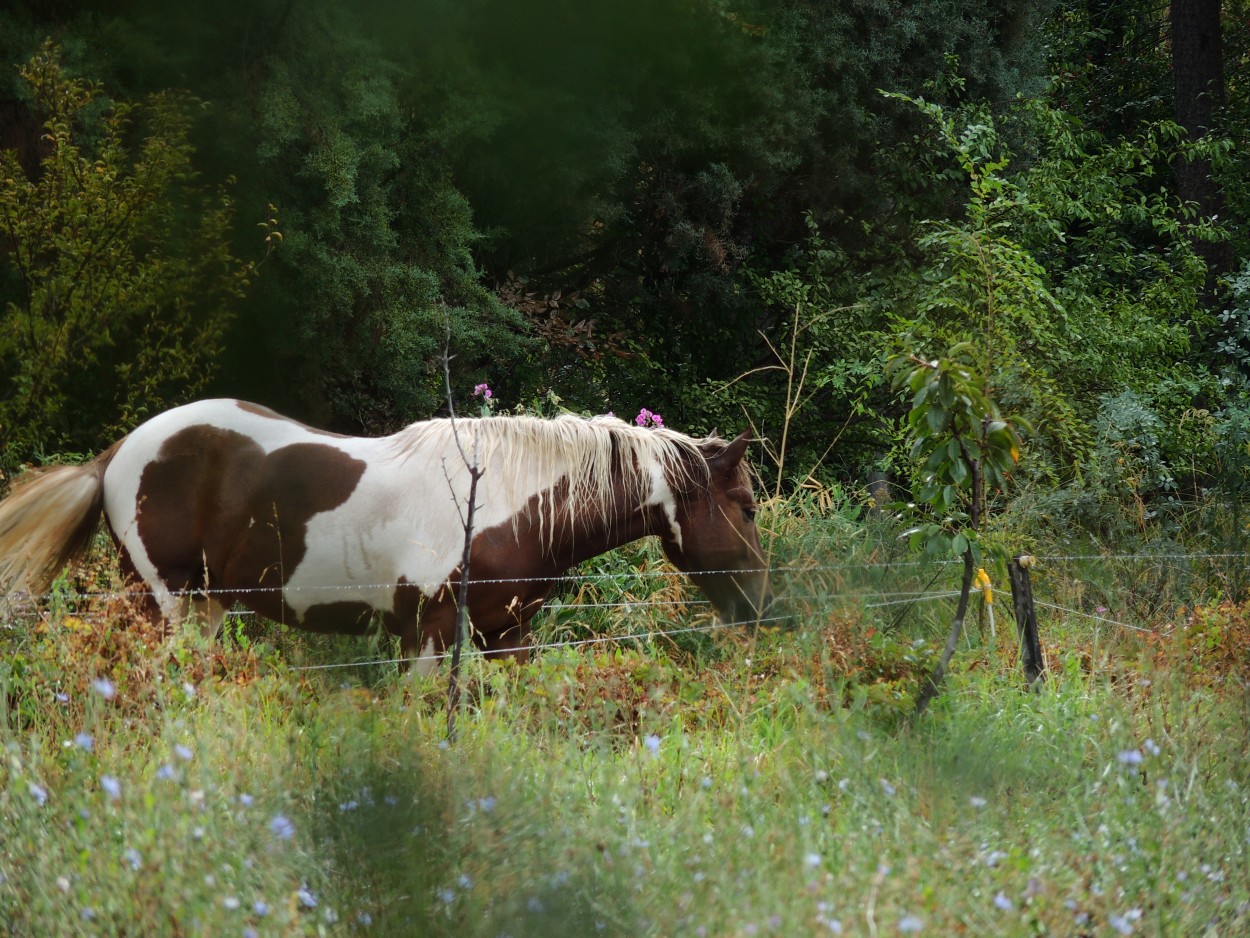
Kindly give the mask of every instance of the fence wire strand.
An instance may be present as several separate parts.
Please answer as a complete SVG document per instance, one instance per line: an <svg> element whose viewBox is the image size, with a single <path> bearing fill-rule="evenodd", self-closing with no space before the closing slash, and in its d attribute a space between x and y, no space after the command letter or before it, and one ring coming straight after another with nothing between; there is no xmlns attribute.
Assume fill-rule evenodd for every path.
<svg viewBox="0 0 1250 938"><path fill-rule="evenodd" d="M52 591L35 596L21 591L4 594L0 600L33 605L53 601L92 601L159 596L202 598L227 597L236 601L242 596L260 593L284 592L393 591L399 587L393 583L370 583L309 586L262 586L237 589L201 589L174 591L132 590L72 592ZM722 622L620 635L609 635L492 649L492 655L627 642L648 642L685 634L709 633L728 628L779 623L786 619L780 616L749 622ZM960 590L876 590L869 588L807 594L786 594L790 602L827 601L846 603L859 601L862 609L873 609L950 599L960 595ZM891 571L911 568L955 566L957 561L895 560L824 564L806 564L744 570L705 571L710 574L768 573L770 577L801 579L806 576L845 571ZM1197 553L1172 552L1119 554L1038 554L1035 561L1045 564L1138 562L1153 561L1250 560L1250 553L1227 552ZM522 583L546 583L574 588L581 584L610 584L624 581L679 577L680 573L669 568L611 573L577 573L535 578L493 578L472 581L474 586ZM558 597L546 603L547 611L668 609L711 606L707 599L645 599L608 602L564 602ZM432 655L394 657L293 667L294 671L307 671L437 661L450 657L449 652ZM1034 600L1036 606L1141 633L1151 633L1156 630L1042 600ZM248 610L231 610L230 615L252 615ZM875 601L861 602L870 595Z"/></svg>

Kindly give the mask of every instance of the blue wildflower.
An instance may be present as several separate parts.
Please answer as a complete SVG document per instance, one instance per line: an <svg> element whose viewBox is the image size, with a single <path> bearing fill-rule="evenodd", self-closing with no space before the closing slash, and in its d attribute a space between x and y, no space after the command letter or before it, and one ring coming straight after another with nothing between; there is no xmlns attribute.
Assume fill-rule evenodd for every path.
<svg viewBox="0 0 1250 938"><path fill-rule="evenodd" d="M280 839L287 840L291 839L294 835L295 831L294 826L290 820L283 815L279 814L273 817L269 824L269 829L273 835Z"/></svg>
<svg viewBox="0 0 1250 938"><path fill-rule="evenodd" d="M122 792L121 782L116 778L110 775L101 775L99 781L100 787L111 800L115 801L120 799Z"/></svg>

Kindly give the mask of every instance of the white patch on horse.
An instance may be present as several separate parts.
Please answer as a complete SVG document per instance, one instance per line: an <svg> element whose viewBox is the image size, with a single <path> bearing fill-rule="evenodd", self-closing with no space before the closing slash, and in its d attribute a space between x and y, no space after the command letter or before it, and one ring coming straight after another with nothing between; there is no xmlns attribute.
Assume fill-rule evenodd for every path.
<svg viewBox="0 0 1250 938"><path fill-rule="evenodd" d="M433 637L429 637L422 646L417 660L413 662L413 667L417 674L423 677L427 677L435 671L440 660L435 657L435 643Z"/></svg>
<svg viewBox="0 0 1250 938"><path fill-rule="evenodd" d="M651 492L643 507L661 506L669 523L672 534L678 548L682 546L682 530L677 520L676 507L676 499L673 493L663 466L658 459L652 459L649 466L651 482Z"/></svg>
<svg viewBox="0 0 1250 938"><path fill-rule="evenodd" d="M349 498L336 508L313 516L307 523L305 556L287 579L286 601L301 618L309 607L342 598L341 587L351 587L351 599L367 603L377 610L392 610L396 584L401 578L417 587L425 597L433 597L458 565L463 547L462 515L466 506L470 481L469 470L453 448L451 455L433 445L399 460L387 453L387 440L336 441L336 447L366 462L367 468ZM507 523L523 509L531 497L556 486L564 472L561 466L503 465L501 460L486 467L478 486L473 526L480 531Z"/></svg>

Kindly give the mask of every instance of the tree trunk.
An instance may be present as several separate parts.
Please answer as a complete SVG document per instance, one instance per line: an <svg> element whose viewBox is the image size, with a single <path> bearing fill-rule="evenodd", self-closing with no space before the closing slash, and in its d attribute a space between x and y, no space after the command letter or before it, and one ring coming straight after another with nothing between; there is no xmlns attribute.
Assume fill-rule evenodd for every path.
<svg viewBox="0 0 1250 938"><path fill-rule="evenodd" d="M1170 7L1176 121L1185 131L1190 141L1198 141L1213 130L1218 112L1223 105L1225 85L1219 0L1174 0ZM1177 190L1182 201L1196 203L1199 216L1206 218L1224 215L1223 193L1213 177L1209 161L1181 157L1175 164ZM1231 272L1233 264L1231 243L1194 240L1194 249L1207 265L1207 280L1203 305L1210 306L1215 300L1215 279Z"/></svg>

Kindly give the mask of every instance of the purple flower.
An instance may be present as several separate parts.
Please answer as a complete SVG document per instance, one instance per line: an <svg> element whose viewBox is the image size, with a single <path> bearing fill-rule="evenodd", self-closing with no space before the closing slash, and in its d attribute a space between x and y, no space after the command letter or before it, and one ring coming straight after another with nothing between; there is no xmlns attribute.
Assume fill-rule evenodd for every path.
<svg viewBox="0 0 1250 938"><path fill-rule="evenodd" d="M290 840L294 835L294 826L290 820L283 815L279 814L273 817L269 824L269 829L274 836L283 840Z"/></svg>
<svg viewBox="0 0 1250 938"><path fill-rule="evenodd" d="M110 775L102 775L99 780L100 786L110 800L115 801L120 799L122 792L121 784L118 779Z"/></svg>
<svg viewBox="0 0 1250 938"><path fill-rule="evenodd" d="M659 736L654 734L648 734L644 739L645 746L652 755L657 754L660 748L661 740Z"/></svg>
<svg viewBox="0 0 1250 938"><path fill-rule="evenodd" d="M652 412L648 409L644 407L639 412L634 421L637 426L642 427L663 427L663 419L660 414Z"/></svg>
<svg viewBox="0 0 1250 938"><path fill-rule="evenodd" d="M1112 915L1108 918L1108 922L1120 935L1131 935L1134 929L1130 920L1126 916Z"/></svg>
<svg viewBox="0 0 1250 938"><path fill-rule="evenodd" d="M174 745L174 752L176 756L184 761L190 761L193 757L193 751L188 747L181 744Z"/></svg>
<svg viewBox="0 0 1250 938"><path fill-rule="evenodd" d="M89 733L81 732L75 735L74 744L79 748L89 752L93 750L94 740Z"/></svg>
<svg viewBox="0 0 1250 938"><path fill-rule="evenodd" d="M142 858L140 853L133 847L128 847L123 856L132 869L137 871L142 866Z"/></svg>
<svg viewBox="0 0 1250 938"><path fill-rule="evenodd" d="M116 689L114 684L106 678L96 678L92 683L92 689L106 700L112 700L116 694Z"/></svg>
<svg viewBox="0 0 1250 938"><path fill-rule="evenodd" d="M310 891L306 883L301 885L297 893L297 897L303 907L309 909L316 908L318 904L318 900L314 893Z"/></svg>
<svg viewBox="0 0 1250 938"><path fill-rule="evenodd" d="M1001 911L1011 911L1014 907L1012 902L1001 890L995 896L993 900L995 907Z"/></svg>
<svg viewBox="0 0 1250 938"><path fill-rule="evenodd" d="M1119 752L1117 756L1118 761L1125 765L1135 766L1140 764L1143 760L1143 756L1140 750L1136 749L1132 749Z"/></svg>
<svg viewBox="0 0 1250 938"><path fill-rule="evenodd" d="M46 789L34 782L28 783L28 792L40 806L44 805L49 797Z"/></svg>
<svg viewBox="0 0 1250 938"><path fill-rule="evenodd" d="M482 383L475 386L473 392L473 397L482 397L486 400L491 400L494 394L487 383Z"/></svg>

